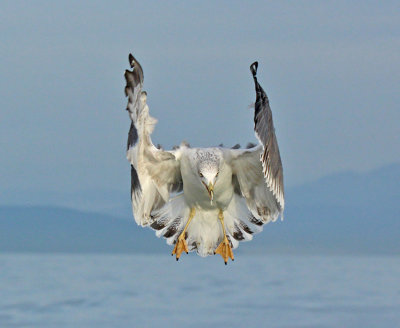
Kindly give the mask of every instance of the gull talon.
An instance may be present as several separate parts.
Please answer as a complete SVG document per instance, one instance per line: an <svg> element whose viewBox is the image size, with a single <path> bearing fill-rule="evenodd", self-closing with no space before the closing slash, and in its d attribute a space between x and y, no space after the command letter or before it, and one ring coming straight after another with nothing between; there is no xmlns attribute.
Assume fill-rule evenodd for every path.
<svg viewBox="0 0 400 328"><path fill-rule="evenodd" d="M190 215L185 227L181 234L179 236L177 240L174 248L172 252L172 257L175 253L176 255L176 260L178 261L183 251L187 253L185 254L188 254L188 247L185 239L186 235L186 230L190 222L194 216L195 214L195 210L193 207L190 212Z"/></svg>
<svg viewBox="0 0 400 328"><path fill-rule="evenodd" d="M224 223L223 213L220 209L218 217L221 222L222 227L223 231L224 237L222 241L219 245L214 252L214 254L220 254L224 260L225 264L226 266L227 264L228 260L230 257L233 262L234 258L233 253L231 246L227 237L226 234Z"/></svg>

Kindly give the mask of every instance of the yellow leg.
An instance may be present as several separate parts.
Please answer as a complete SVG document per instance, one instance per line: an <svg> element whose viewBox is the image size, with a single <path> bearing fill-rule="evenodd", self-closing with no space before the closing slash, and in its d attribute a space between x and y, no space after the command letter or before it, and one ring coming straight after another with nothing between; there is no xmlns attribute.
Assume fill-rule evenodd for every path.
<svg viewBox="0 0 400 328"><path fill-rule="evenodd" d="M219 211L218 217L221 223L223 231L224 237L223 241L218 246L215 251L215 254L220 254L224 260L226 266L229 256L234 262L234 259L233 252L228 239L227 239L224 222L223 212L224 211L220 210Z"/></svg>
<svg viewBox="0 0 400 328"><path fill-rule="evenodd" d="M187 254L188 252L188 247L185 238L186 231L189 225L195 214L195 208L193 207L190 212L189 218L185 226L183 231L179 236L175 245L172 255L176 254L176 260L178 261L182 252L185 251Z"/></svg>

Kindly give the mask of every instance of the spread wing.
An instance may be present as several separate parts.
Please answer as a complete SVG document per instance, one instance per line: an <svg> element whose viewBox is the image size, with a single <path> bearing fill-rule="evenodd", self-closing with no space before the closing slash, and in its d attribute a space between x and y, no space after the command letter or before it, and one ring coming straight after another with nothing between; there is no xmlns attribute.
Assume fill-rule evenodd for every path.
<svg viewBox="0 0 400 328"><path fill-rule="evenodd" d="M126 70L124 75L126 80L125 94L128 98L128 103L127 107L131 120L127 146L127 158L131 164L131 195L133 211L136 222L144 227L150 223L151 212L160 208L168 201L171 192L178 192L182 191L182 178L180 172L180 163L177 154L178 151L166 151L156 148L153 144L150 137L157 120L149 115L149 109L146 102L147 96L146 92L142 91L143 79L143 71L141 66L137 60L130 53L129 61L132 71Z"/></svg>
<svg viewBox="0 0 400 328"><path fill-rule="evenodd" d="M260 145L250 149L233 149L229 150L229 155L234 176L233 181L236 193L244 197L247 205L253 215L264 223L276 220L280 214L283 214L284 206L284 197L283 170L272 117L272 113L267 95L258 82L256 76L258 64L257 61L250 66L255 85L256 97L254 119L254 128L256 136L259 141Z"/></svg>

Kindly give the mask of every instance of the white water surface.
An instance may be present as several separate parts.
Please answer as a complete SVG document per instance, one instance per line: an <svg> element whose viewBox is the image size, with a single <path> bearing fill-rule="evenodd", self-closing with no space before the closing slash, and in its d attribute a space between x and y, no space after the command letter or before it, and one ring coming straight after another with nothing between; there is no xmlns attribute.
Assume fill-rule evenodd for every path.
<svg viewBox="0 0 400 328"><path fill-rule="evenodd" d="M239 254L234 262L225 267L220 257L201 258L192 254L184 254L178 263L170 255L82 255L0 254L0 327L162 327L367 327L400 327L400 257L277 256L250 256L246 254Z"/></svg>

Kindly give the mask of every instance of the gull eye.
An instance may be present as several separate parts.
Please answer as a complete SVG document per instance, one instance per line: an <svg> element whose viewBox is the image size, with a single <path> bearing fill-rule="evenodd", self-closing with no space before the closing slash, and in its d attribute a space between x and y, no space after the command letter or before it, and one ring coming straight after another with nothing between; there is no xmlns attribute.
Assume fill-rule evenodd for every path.
<svg viewBox="0 0 400 328"><path fill-rule="evenodd" d="M219 174L219 170L216 174L216 176L217 178Z"/></svg>
<svg viewBox="0 0 400 328"><path fill-rule="evenodd" d="M203 177L203 175L200 171L199 173L199 176L202 177Z"/></svg>

